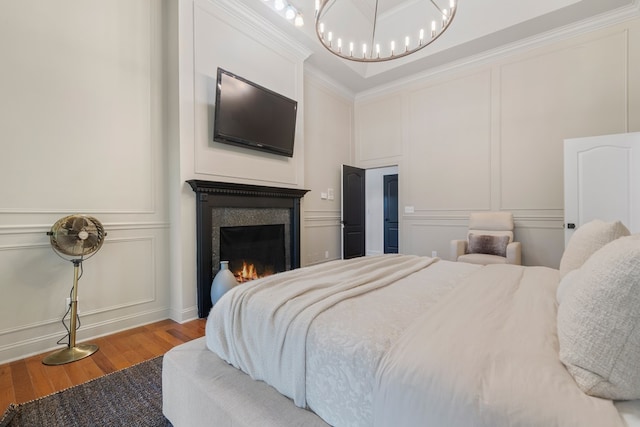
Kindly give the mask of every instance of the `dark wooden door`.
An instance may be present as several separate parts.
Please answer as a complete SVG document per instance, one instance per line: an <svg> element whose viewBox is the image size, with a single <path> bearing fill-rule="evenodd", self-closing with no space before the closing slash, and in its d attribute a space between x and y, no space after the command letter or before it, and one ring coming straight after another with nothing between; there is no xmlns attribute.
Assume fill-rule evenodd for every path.
<svg viewBox="0 0 640 427"><path fill-rule="evenodd" d="M398 253L398 177L397 173L392 175L384 175L383 179L384 221L384 253Z"/></svg>
<svg viewBox="0 0 640 427"><path fill-rule="evenodd" d="M345 259L353 258L365 255L365 170L345 165L342 165L342 205L343 257Z"/></svg>

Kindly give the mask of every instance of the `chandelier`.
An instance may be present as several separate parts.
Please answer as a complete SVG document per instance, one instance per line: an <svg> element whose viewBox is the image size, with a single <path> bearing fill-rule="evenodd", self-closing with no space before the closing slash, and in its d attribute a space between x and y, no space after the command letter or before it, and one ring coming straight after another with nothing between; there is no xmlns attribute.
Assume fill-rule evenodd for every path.
<svg viewBox="0 0 640 427"><path fill-rule="evenodd" d="M433 0L407 0L403 1L379 0L316 0L316 35L324 47L332 53L344 59L360 62L382 62L405 57L422 49L432 43L446 31L455 17L457 6L455 0L449 0L449 8L442 8ZM380 6L388 6L384 10Z"/></svg>

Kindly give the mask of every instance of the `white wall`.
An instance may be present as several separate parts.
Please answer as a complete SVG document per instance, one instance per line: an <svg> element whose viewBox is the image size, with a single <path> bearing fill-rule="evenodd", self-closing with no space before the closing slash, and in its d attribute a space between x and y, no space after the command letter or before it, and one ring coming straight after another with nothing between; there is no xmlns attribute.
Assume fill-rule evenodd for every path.
<svg viewBox="0 0 640 427"><path fill-rule="evenodd" d="M73 265L53 254L46 232L56 220L68 214L79 213L94 215L104 224L108 234L103 248L84 264L84 273L79 284L79 310L83 321L77 341L168 317L169 298L168 273L169 222L165 172L167 135L162 119L166 112L164 30L169 1L139 0L34 1L0 2L0 51L4 60L0 82L0 149L0 201L0 362L55 348L56 341L66 335L60 321L66 310L65 301L72 285Z"/></svg>
<svg viewBox="0 0 640 427"><path fill-rule="evenodd" d="M302 233L302 265L309 265L342 258L341 237L341 165L353 163L353 98L332 82L312 71L306 71L305 76L305 142L306 146L305 165L305 187L310 190L302 201L303 228ZM321 193L329 193L329 189L333 189L335 199L331 200L321 198Z"/></svg>
<svg viewBox="0 0 640 427"><path fill-rule="evenodd" d="M179 5L178 61L179 107L179 149L175 149L170 161L171 176L171 247L175 254L172 258L171 293L171 317L180 322L197 316L196 303L196 265L195 194L185 181L195 179L295 188L304 188L305 144L305 103L303 80L303 61L308 55L306 49L276 31L271 24L240 3L229 0L180 0ZM216 76L218 66L297 101L298 107L294 152L293 158L270 154L214 142L212 137Z"/></svg>
<svg viewBox="0 0 640 427"><path fill-rule="evenodd" d="M563 250L563 199L562 142L565 138L626 132L640 129L640 54L640 21L636 20L475 65L462 66L434 75L415 78L408 82L358 95L355 106L356 166L365 168L398 163L400 176L400 206L414 206L416 213L401 216L400 252L429 255L434 249L447 259L450 239L464 237L469 211L505 210L514 212L516 223L516 239L523 243L523 260L525 264L557 267Z"/></svg>

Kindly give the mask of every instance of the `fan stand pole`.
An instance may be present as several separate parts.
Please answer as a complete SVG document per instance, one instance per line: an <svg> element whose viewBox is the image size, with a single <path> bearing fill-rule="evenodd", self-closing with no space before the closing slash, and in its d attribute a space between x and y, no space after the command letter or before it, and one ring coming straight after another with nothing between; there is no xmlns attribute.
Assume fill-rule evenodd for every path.
<svg viewBox="0 0 640 427"><path fill-rule="evenodd" d="M70 325L69 344L67 348L55 352L44 358L43 364L48 365L60 365L76 361L82 359L91 355L98 350L98 346L93 344L84 344L76 345L77 313L77 298L78 288L79 268L82 261L81 259L72 260L74 267L74 278L72 292L70 317Z"/></svg>

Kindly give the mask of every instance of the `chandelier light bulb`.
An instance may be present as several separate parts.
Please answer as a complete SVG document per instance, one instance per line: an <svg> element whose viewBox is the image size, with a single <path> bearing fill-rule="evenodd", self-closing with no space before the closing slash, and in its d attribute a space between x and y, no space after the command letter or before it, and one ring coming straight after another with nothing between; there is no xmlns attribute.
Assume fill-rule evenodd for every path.
<svg viewBox="0 0 640 427"><path fill-rule="evenodd" d="M366 44L363 44L362 47L362 51L363 59L366 55L366 52L367 48Z"/></svg>
<svg viewBox="0 0 640 427"><path fill-rule="evenodd" d="M391 53L392 57L394 55L395 47L395 41L391 41L390 45L391 47Z"/></svg>
<svg viewBox="0 0 640 427"><path fill-rule="evenodd" d="M376 44L376 55L378 59L380 56L380 44Z"/></svg>
<svg viewBox="0 0 640 427"><path fill-rule="evenodd" d="M353 42L350 42L349 45L349 55L352 56L353 56L353 49L354 45Z"/></svg>

